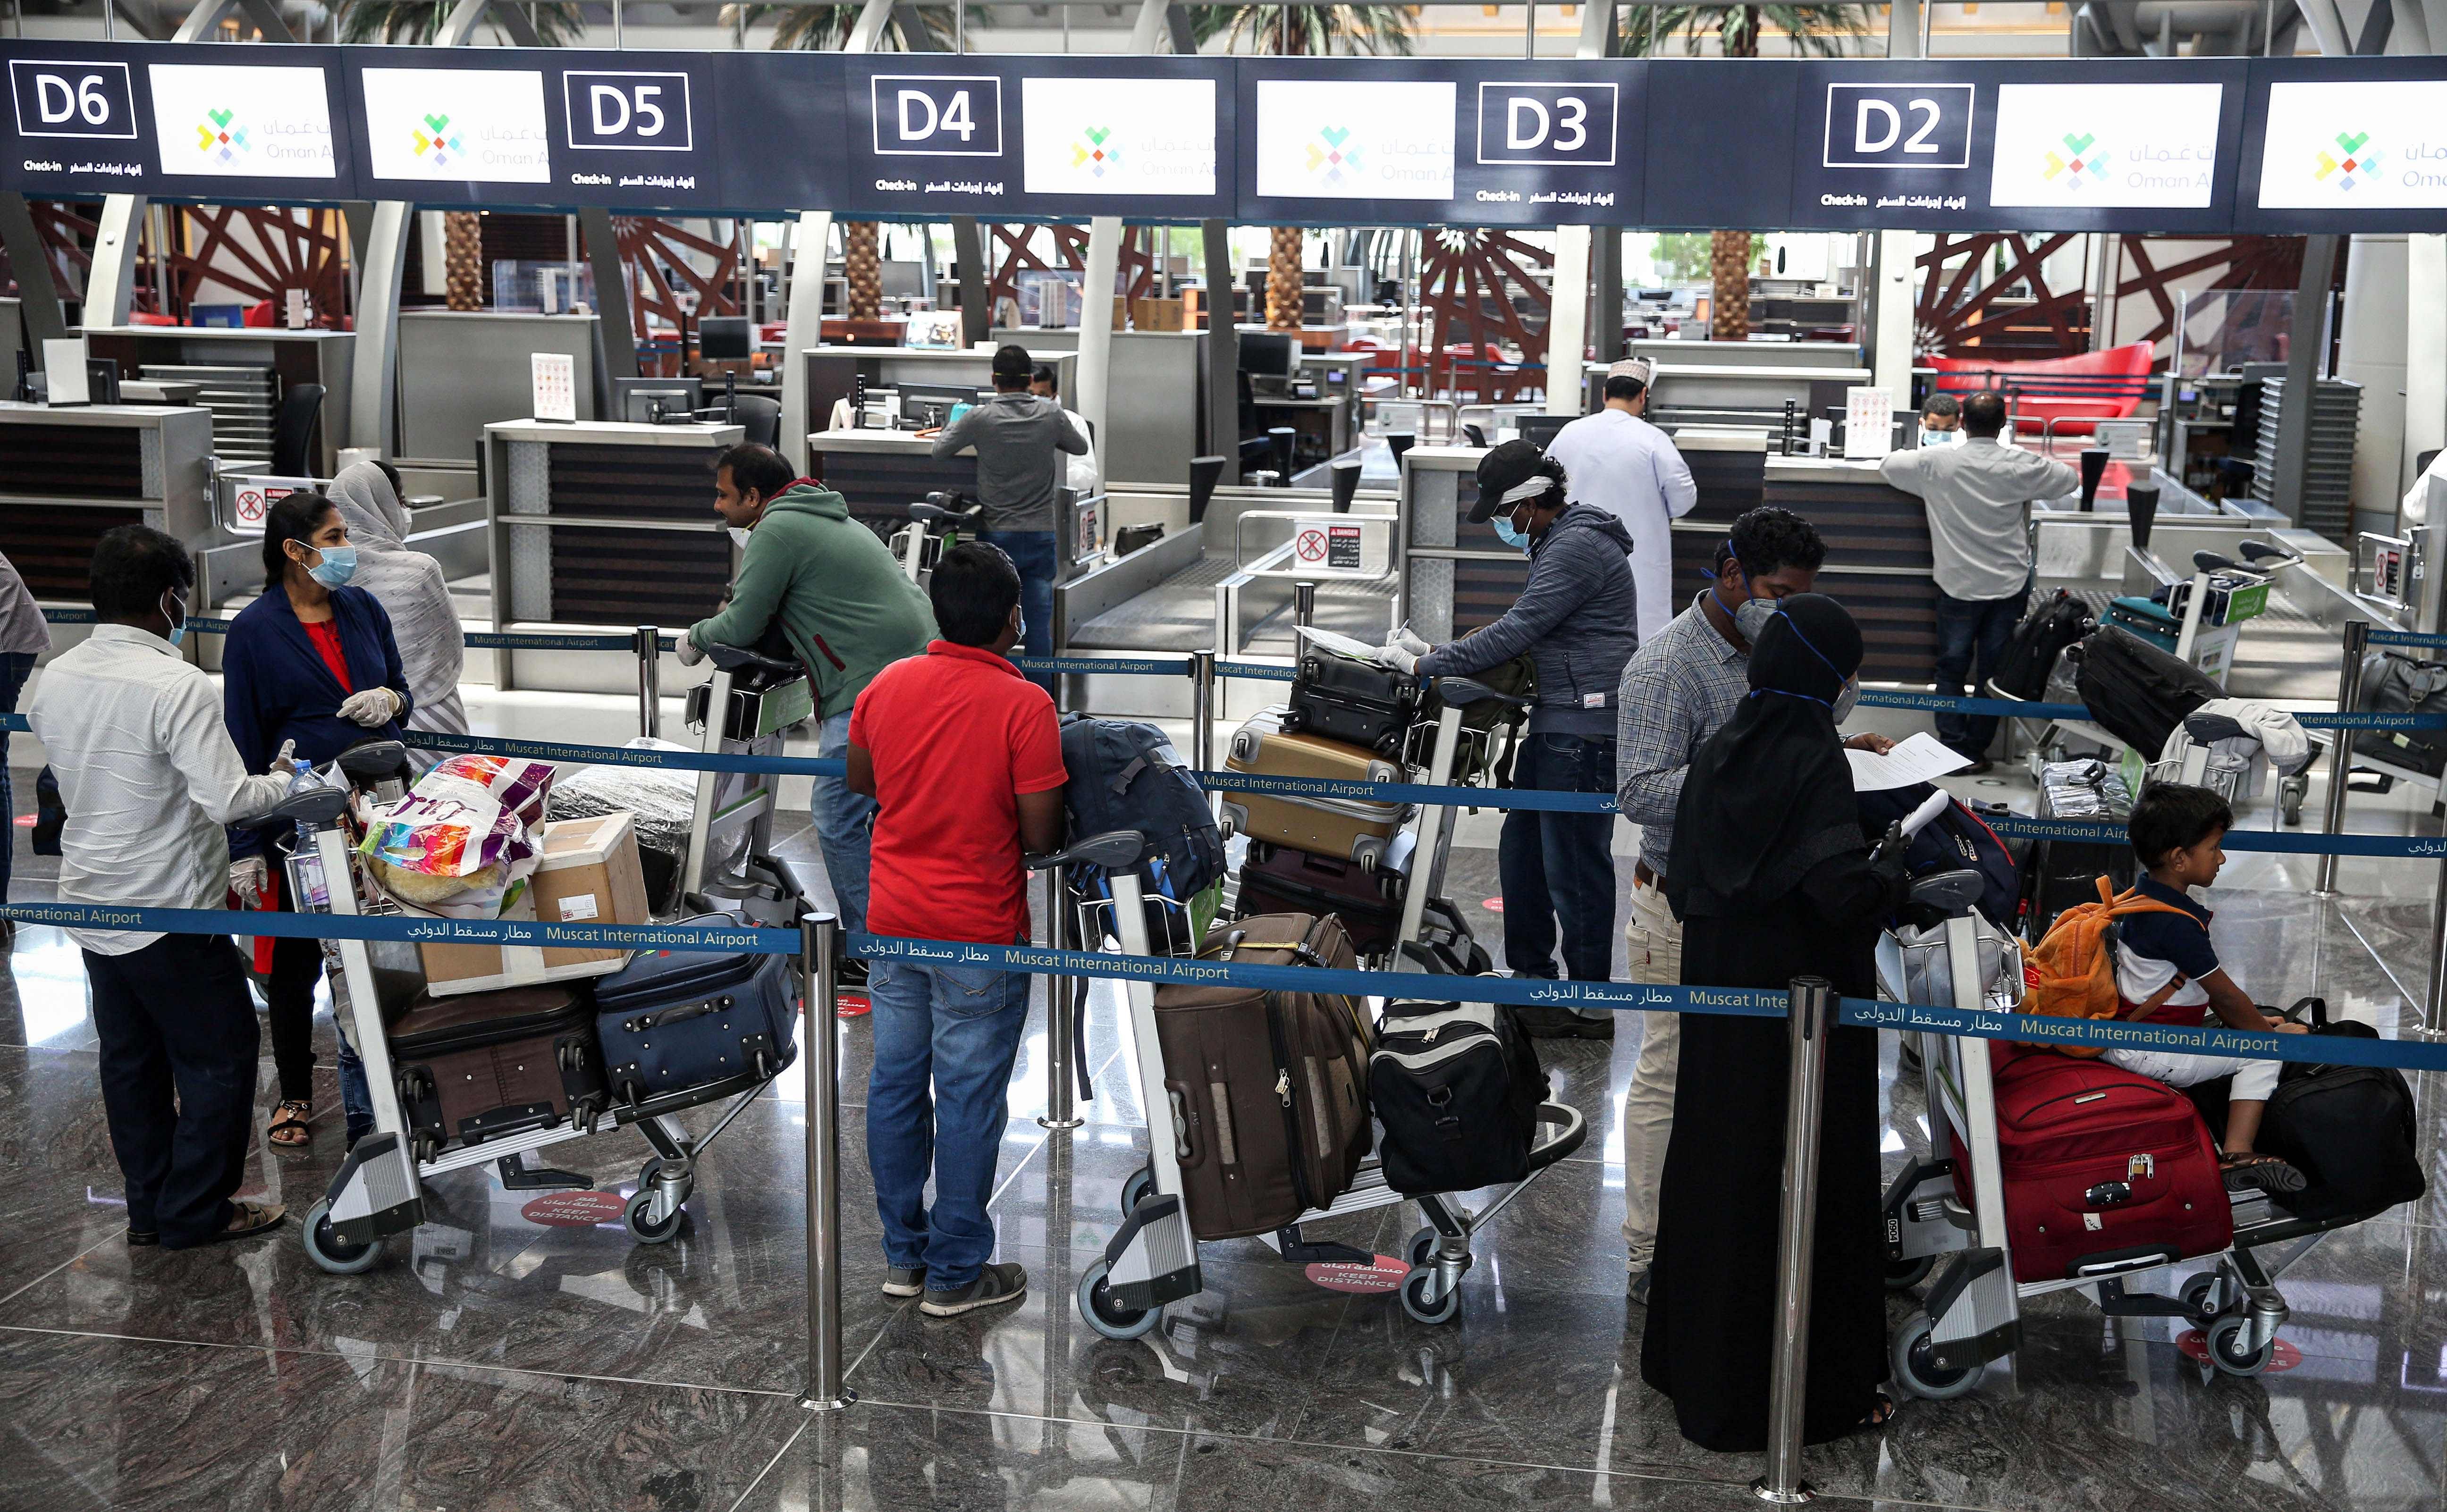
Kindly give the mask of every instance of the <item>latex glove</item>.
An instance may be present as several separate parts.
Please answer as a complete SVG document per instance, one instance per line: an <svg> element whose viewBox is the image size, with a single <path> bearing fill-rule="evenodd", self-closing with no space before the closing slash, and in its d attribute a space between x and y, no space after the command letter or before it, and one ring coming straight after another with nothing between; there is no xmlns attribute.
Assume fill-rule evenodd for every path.
<svg viewBox="0 0 2447 1512"><path fill-rule="evenodd" d="M269 902L271 885L267 861L261 856L252 856L234 861L231 867L229 888L244 903L256 904Z"/></svg>
<svg viewBox="0 0 2447 1512"><path fill-rule="evenodd" d="M272 774L294 777L302 767L294 759L295 741L292 739L286 741L272 760L267 769Z"/></svg>
<svg viewBox="0 0 2447 1512"><path fill-rule="evenodd" d="M402 708L399 696L389 688L370 688L352 694L343 701L336 711L339 717L366 728L378 728L390 722Z"/></svg>
<svg viewBox="0 0 2447 1512"><path fill-rule="evenodd" d="M1406 626L1396 632L1392 642L1417 656L1425 656L1433 649L1432 643L1417 635Z"/></svg>
<svg viewBox="0 0 2447 1512"><path fill-rule="evenodd" d="M684 633L677 637L675 655L683 667L692 667L705 659L706 652L697 646L691 635Z"/></svg>
<svg viewBox="0 0 2447 1512"><path fill-rule="evenodd" d="M1397 642L1377 648L1374 659L1377 665L1407 674L1414 673L1421 654Z"/></svg>

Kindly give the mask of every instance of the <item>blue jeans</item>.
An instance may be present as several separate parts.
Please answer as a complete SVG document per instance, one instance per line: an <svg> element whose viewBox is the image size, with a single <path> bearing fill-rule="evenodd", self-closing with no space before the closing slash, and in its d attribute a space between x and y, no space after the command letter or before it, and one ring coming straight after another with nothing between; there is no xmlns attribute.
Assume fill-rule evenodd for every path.
<svg viewBox="0 0 2447 1512"><path fill-rule="evenodd" d="M1053 588L1057 564L1054 532L1048 530L979 531L977 539L1002 549L1012 559L1021 578L1020 605L1025 624L1020 652L1029 658L1053 656ZM1050 672L1030 672L1030 679L1053 693L1054 680Z"/></svg>
<svg viewBox="0 0 2447 1512"><path fill-rule="evenodd" d="M1939 590L1934 611L1938 648L1934 671L1935 690L1940 695L1962 696L1968 679L1972 696L1984 696L1981 690L2001 659L2028 600L2027 586L2023 595L1993 600L1959 600ZM1944 746L1975 761L1983 759L2001 721L1994 716L1939 712L1935 719L1938 737Z"/></svg>
<svg viewBox="0 0 2447 1512"><path fill-rule="evenodd" d="M8 732L0 729L0 817L9 821L10 830L0 841L0 901L6 901L11 875L14 841L13 793L7 765ZM20 695L36 659L33 653L0 653L0 712L17 713Z"/></svg>
<svg viewBox="0 0 2447 1512"><path fill-rule="evenodd" d="M995 1230L988 1211L1006 1119L1007 1089L1027 1016L1030 974L893 959L869 962L874 1053L866 1113L866 1143L888 1265L902 1268L925 1267L929 1290L954 1290L971 1283L995 1251ZM932 1211L924 1203L929 1175L936 1188Z"/></svg>
<svg viewBox="0 0 2447 1512"><path fill-rule="evenodd" d="M1559 920L1564 965L1569 977L1580 980L1609 980L1613 953L1616 879L1611 852L1614 815L1511 810L1505 817L1499 843L1506 961L1515 976L1555 977ZM1516 788L1612 794L1616 784L1617 741L1611 737L1546 733L1525 736L1515 760L1512 784Z"/></svg>
<svg viewBox="0 0 2447 1512"><path fill-rule="evenodd" d="M871 826L879 806L874 799L850 791L844 777L813 777L811 814L844 933L864 933L869 891ZM820 726L817 749L821 758L841 758L847 747L851 712L846 710L825 719Z"/></svg>
<svg viewBox="0 0 2447 1512"><path fill-rule="evenodd" d="M335 1013L335 1027L339 1030L336 1053L337 1077L343 1107L346 1143L351 1145L373 1129L374 1120L369 1079L362 1061L351 1040L346 1027L348 1015Z"/></svg>

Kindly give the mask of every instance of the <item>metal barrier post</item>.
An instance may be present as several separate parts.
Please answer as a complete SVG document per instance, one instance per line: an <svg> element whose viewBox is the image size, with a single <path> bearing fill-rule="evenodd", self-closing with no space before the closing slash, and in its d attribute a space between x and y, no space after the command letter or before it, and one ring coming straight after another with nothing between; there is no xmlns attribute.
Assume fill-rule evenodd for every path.
<svg viewBox="0 0 2447 1512"><path fill-rule="evenodd" d="M2332 745L2329 766L2329 785L2324 807L2324 832L2332 836L2343 833L2352 761L2353 731L2343 729L2331 731ZM2342 712L2351 712L2360 699L2363 659L2370 629L2368 620L2351 619L2343 626L2343 655L2337 708ZM2320 857L2315 891L2324 896L2334 896L2340 857L2330 852Z"/></svg>
<svg viewBox="0 0 2447 1512"><path fill-rule="evenodd" d="M1190 652L1190 673L1193 686L1192 733L1193 757L1200 770L1214 770L1214 701L1217 652L1208 650Z"/></svg>
<svg viewBox="0 0 2447 1512"><path fill-rule="evenodd" d="M1317 586L1316 582L1303 581L1295 583L1294 594L1295 620L1296 627L1306 628L1313 622Z"/></svg>
<svg viewBox="0 0 2447 1512"><path fill-rule="evenodd" d="M840 925L834 915L813 914L801 918L803 1012L802 1062L804 1067L806 1142L806 1282L807 1373L800 1406L814 1412L831 1412L847 1407L857 1399L843 1382L843 1315L840 1276L840 1200L836 943Z"/></svg>
<svg viewBox="0 0 2447 1512"><path fill-rule="evenodd" d="M1074 1111L1075 1066L1079 1053L1077 1031L1080 1003L1088 986L1083 980L1065 975L1048 976L1048 1080L1047 1113L1036 1120L1040 1126L1053 1131L1078 1128L1084 1122ZM1049 934L1053 949L1063 950L1076 948L1072 937L1076 932L1059 868L1045 871L1048 899Z"/></svg>
<svg viewBox="0 0 2447 1512"><path fill-rule="evenodd" d="M646 738L660 738L659 657L660 653L658 626L641 625L635 630L635 653L638 659L638 687L640 705L640 734Z"/></svg>
<svg viewBox="0 0 2447 1512"><path fill-rule="evenodd" d="M1786 1153L1781 1198L1775 1355L1773 1364L1766 1473L1751 1484L1755 1496L1776 1504L1799 1504L1814 1495L1799 1477L1803 1431L1824 1061L1828 1030L1831 1029L1834 1002L1832 984L1821 976L1795 977L1789 990L1789 1061Z"/></svg>
<svg viewBox="0 0 2447 1512"><path fill-rule="evenodd" d="M2424 1039L2435 1041L2447 1039L2447 861L2441 861L2435 890L2429 956L2431 970L2420 1033Z"/></svg>

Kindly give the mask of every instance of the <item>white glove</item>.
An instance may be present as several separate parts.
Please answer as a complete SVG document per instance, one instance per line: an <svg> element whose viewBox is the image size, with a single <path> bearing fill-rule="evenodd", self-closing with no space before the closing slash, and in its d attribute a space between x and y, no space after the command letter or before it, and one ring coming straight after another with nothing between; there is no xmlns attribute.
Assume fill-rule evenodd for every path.
<svg viewBox="0 0 2447 1512"><path fill-rule="evenodd" d="M1375 659L1377 665L1407 674L1414 673L1421 654L1397 642L1376 649Z"/></svg>
<svg viewBox="0 0 2447 1512"><path fill-rule="evenodd" d="M1392 643L1399 646L1417 656L1425 656L1433 649L1432 644L1416 634L1406 626L1396 632Z"/></svg>
<svg viewBox="0 0 2447 1512"><path fill-rule="evenodd" d="M261 856L252 856L232 862L229 888L242 902L256 903L269 901L271 886L267 862Z"/></svg>
<svg viewBox="0 0 2447 1512"><path fill-rule="evenodd" d="M677 639L675 655L683 667L692 667L704 660L706 652L698 647L690 634L682 633Z"/></svg>
<svg viewBox="0 0 2447 1512"><path fill-rule="evenodd" d="M273 775L294 776L302 767L294 759L295 741L286 740L266 769Z"/></svg>
<svg viewBox="0 0 2447 1512"><path fill-rule="evenodd" d="M370 688L351 695L336 709L339 717L366 728L378 728L390 722L400 709L402 701L390 688Z"/></svg>

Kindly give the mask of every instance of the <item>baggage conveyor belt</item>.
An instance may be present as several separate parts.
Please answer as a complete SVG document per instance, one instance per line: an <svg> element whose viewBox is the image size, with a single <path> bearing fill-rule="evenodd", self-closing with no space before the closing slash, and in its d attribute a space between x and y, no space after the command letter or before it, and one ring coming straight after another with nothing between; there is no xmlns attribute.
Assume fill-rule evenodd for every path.
<svg viewBox="0 0 2447 1512"><path fill-rule="evenodd" d="M1217 647L1225 655L1252 653L1288 657L1293 654L1293 621L1288 584L1278 578L1267 581L1280 590L1281 604L1244 629L1242 645L1223 648L1216 591L1241 573L1230 552L1208 549L1194 562L1139 595L1070 629L1069 647L1072 652L1186 652ZM1321 627L1379 645L1391 630L1394 588L1391 580L1378 583L1322 582L1316 595L1315 622Z"/></svg>

